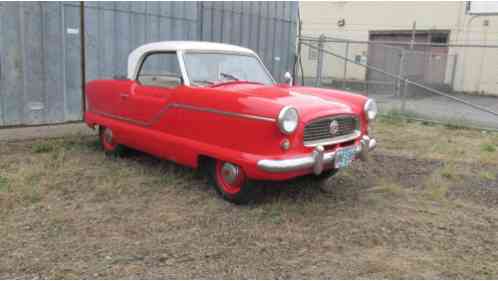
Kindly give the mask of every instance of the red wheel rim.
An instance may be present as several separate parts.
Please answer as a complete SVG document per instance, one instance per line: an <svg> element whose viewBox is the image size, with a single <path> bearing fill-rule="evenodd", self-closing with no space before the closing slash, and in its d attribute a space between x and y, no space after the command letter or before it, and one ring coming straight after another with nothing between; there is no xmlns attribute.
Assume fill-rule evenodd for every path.
<svg viewBox="0 0 498 281"><path fill-rule="evenodd" d="M113 135L112 130L109 129L109 128L105 128L101 131L100 138L102 143L105 150L110 151L114 151L117 146L113 139Z"/></svg>
<svg viewBox="0 0 498 281"><path fill-rule="evenodd" d="M222 161L217 161L216 166L216 174L217 180L224 193L231 195L234 195L240 192L242 186L245 180L245 176L241 168L231 163Z"/></svg>

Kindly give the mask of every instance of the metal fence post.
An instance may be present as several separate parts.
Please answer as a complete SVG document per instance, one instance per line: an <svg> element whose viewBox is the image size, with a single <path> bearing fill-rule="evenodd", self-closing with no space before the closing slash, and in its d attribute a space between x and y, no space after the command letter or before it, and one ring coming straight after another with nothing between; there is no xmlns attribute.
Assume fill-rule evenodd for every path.
<svg viewBox="0 0 498 281"><path fill-rule="evenodd" d="M405 76L404 83L404 85L403 90L401 94L401 112L404 113L405 113L406 103L406 94L408 90L408 80Z"/></svg>
<svg viewBox="0 0 498 281"><path fill-rule="evenodd" d="M398 75L396 76L400 77L403 77L404 75L404 69L405 51L403 50L401 50L400 58L399 62ZM400 79L396 79L395 96L400 96L401 94L400 95L401 90L402 82Z"/></svg>
<svg viewBox="0 0 498 281"><path fill-rule="evenodd" d="M346 87L347 68L347 64L348 62L347 58L349 57L349 42L346 42L345 49L344 69L343 78L342 88L345 89Z"/></svg>
<svg viewBox="0 0 498 281"><path fill-rule="evenodd" d="M406 104L406 93L408 84L407 81L405 71L405 63L406 57L405 50L402 50L401 52L399 76L402 78L403 84L402 86L398 78L399 86L399 88L401 101L401 112L404 113ZM402 88L400 87L403 86Z"/></svg>
<svg viewBox="0 0 498 281"><path fill-rule="evenodd" d="M431 83L433 78L434 74L432 67L432 52L430 49L427 55L428 55L428 69L425 69L424 74L424 75L423 79L429 83ZM425 77L425 75L428 75L428 77Z"/></svg>
<svg viewBox="0 0 498 281"><path fill-rule="evenodd" d="M452 66L451 75L450 85L452 90L455 91L454 84L456 72L456 68L458 60L458 54L456 53L452 56L454 56L454 61Z"/></svg>
<svg viewBox="0 0 498 281"><path fill-rule="evenodd" d="M323 61L323 52L325 37L326 36L322 34L319 38L318 47L317 63L316 76L315 86L320 88L322 79Z"/></svg>

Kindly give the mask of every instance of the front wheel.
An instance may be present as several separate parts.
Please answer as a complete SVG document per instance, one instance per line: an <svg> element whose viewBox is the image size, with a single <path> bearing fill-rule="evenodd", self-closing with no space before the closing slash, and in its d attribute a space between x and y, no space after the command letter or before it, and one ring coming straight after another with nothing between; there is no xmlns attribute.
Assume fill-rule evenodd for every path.
<svg viewBox="0 0 498 281"><path fill-rule="evenodd" d="M219 160L214 160L209 162L209 177L217 192L219 194L227 201L237 204L245 204L254 199L258 193L256 187L246 176L242 168L232 163Z"/></svg>

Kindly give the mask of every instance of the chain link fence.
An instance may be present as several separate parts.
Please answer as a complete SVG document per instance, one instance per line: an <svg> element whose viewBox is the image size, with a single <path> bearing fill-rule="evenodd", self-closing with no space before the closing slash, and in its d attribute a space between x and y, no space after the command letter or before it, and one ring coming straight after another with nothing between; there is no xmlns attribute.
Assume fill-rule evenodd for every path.
<svg viewBox="0 0 498 281"><path fill-rule="evenodd" d="M473 89L462 89L464 83L474 85L485 80L472 73L476 62L471 58L478 57L479 50L489 57L489 62L498 59L498 46L456 46L424 43L353 41L322 36L320 37L301 37L299 45L301 66L297 80L305 85L349 91L375 98L382 114L390 115L395 114L405 117L466 127L474 127L487 130L498 130L498 79L494 88L489 86L485 92ZM473 75L473 81L469 81L468 75ZM464 55L468 56L465 61L460 58ZM483 72L481 64L481 76L488 75Z"/></svg>

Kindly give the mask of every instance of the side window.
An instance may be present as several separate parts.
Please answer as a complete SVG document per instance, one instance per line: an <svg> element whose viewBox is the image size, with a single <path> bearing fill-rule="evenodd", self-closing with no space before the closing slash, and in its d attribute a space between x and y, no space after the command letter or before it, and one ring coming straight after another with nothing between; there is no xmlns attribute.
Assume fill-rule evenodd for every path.
<svg viewBox="0 0 498 281"><path fill-rule="evenodd" d="M141 67L140 71L138 75L138 80L142 85L149 86L168 88L174 88L181 84L181 74L176 53L172 52L170 53L154 53L147 56L146 57Z"/></svg>

